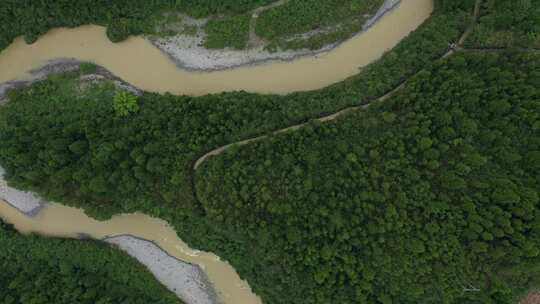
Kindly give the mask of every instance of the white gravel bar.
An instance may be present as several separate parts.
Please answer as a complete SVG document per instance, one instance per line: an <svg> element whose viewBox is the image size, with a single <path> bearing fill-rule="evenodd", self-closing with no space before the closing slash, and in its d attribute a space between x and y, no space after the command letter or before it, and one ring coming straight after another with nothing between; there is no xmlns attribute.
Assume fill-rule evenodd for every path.
<svg viewBox="0 0 540 304"><path fill-rule="evenodd" d="M224 49L207 49L203 46L205 38L204 33L196 36L179 35L151 40L151 42L182 68L189 70L196 70L205 71L220 70L270 61L279 60L284 61L291 60L302 56L311 55L332 49L330 46L316 52L308 50L270 52L264 49L264 46L244 50Z"/></svg>
<svg viewBox="0 0 540 304"><path fill-rule="evenodd" d="M104 239L105 242L115 245L128 254L135 258L149 269L159 281L186 303L191 304L214 304L218 303L212 288L205 274L199 267L179 260L169 255L153 242L128 235L121 235Z"/></svg>
<svg viewBox="0 0 540 304"><path fill-rule="evenodd" d="M274 52L270 52L266 50L261 46L244 50L236 50L228 48L224 49L207 49L203 46L205 41L206 35L203 31L198 31L197 35L189 35L181 34L164 38L153 38L148 40L158 48L180 67L188 70L205 71L222 70L241 66L265 63L275 61L289 61L306 56L312 56L329 51L341 44L342 42L327 45L318 50L300 49L302 50L287 50ZM387 13L394 9L402 0L386 0L376 14L372 17L363 25L363 29L359 34L368 29ZM196 24L201 27L207 20L198 21L191 19L188 24Z"/></svg>
<svg viewBox="0 0 540 304"><path fill-rule="evenodd" d="M0 166L0 199L5 201L23 213L29 216L33 216L38 213L45 204L45 201L40 198L35 194L30 192L22 191L16 189L8 186L6 181L4 178L5 171L3 167Z"/></svg>

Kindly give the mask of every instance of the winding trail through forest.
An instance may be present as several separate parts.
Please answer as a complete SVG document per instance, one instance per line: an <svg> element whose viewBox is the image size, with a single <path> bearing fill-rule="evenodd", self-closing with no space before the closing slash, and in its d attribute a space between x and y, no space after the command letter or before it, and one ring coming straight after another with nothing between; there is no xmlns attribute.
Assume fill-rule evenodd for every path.
<svg viewBox="0 0 540 304"><path fill-rule="evenodd" d="M283 133L289 131L293 131L305 126L312 120L309 121L273 131L268 134L239 141L222 146L208 152L196 160L193 166L193 170L196 171L199 166L211 156L216 156L235 146L241 146L267 138L272 135ZM420 73L424 69L422 69L405 80L392 90L377 98L362 105L348 107L335 113L321 117L311 119L320 122L325 122L334 120L350 112L368 108L372 104L386 100L394 95L403 88L404 88L408 81ZM463 48L463 44L474 28L477 22L480 10L480 6L483 0L476 0L473 16L473 20L470 26L466 29L457 42L455 47L451 47L445 54L441 56L438 60L446 58L459 51L467 51L467 49ZM194 189L195 197L198 199L195 188ZM196 176L194 171L192 175L193 179ZM478 49L470 49L474 51ZM193 185L195 185L194 180Z"/></svg>

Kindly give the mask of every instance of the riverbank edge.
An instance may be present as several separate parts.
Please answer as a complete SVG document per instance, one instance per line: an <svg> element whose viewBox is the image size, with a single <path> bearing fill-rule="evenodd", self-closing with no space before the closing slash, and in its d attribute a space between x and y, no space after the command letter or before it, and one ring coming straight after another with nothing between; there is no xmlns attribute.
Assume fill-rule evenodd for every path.
<svg viewBox="0 0 540 304"><path fill-rule="evenodd" d="M9 186L7 182L4 177L5 175L5 169L0 165L0 200L4 201L9 205L28 217L35 217L42 209L46 207L46 201L42 199L34 193L29 192L25 191L21 191Z"/></svg>
<svg viewBox="0 0 540 304"><path fill-rule="evenodd" d="M250 66L253 66L278 62L290 62L301 58L320 55L329 52L357 36L362 34L372 27L386 15L394 10L401 4L402 0L386 0L374 15L366 21L361 30L347 39L334 43L328 44L317 50L287 50L275 52L264 51L264 47L244 50L232 50L228 49L212 50L207 49L201 46L191 47L182 47L171 42L167 42L170 38L157 38L145 37L152 45L158 49L181 69L194 72L207 72L220 71Z"/></svg>
<svg viewBox="0 0 540 304"><path fill-rule="evenodd" d="M146 239L130 234L121 234L119 235L107 236L99 240L107 243L131 256L147 267L148 270L164 285L181 299L188 304L221 304L215 290L212 285L207 275L199 265L183 261L171 255L158 244L154 241ZM140 246L133 246L135 252L130 251L130 245L133 241L140 242ZM174 275L174 278L167 274L167 270ZM174 286L176 284L182 285L182 287ZM156 256L161 254L162 258Z"/></svg>
<svg viewBox="0 0 540 304"><path fill-rule="evenodd" d="M59 74L80 71L80 65L85 62L70 58L60 58L49 61L46 65L32 70L28 72L29 77L27 79L19 80L11 80L6 82L0 83L0 107L9 101L7 97L8 92L14 89L16 89L28 87L35 83L46 79L53 74ZM136 87L123 80L104 67L99 65L95 65L96 68L94 72L82 75L81 76L81 81L113 81L116 87L126 90L138 96L142 95L142 91Z"/></svg>
<svg viewBox="0 0 540 304"><path fill-rule="evenodd" d="M153 241L128 234L122 234L120 235L108 236L104 238L96 240L102 241L116 248L121 250L128 255L136 259L152 273L156 279L179 298L187 304L220 304L217 294L207 275L202 268L198 265L183 261L171 255L165 250ZM4 178L5 170L0 165L0 203L4 202L11 207L28 217L32 218L38 215L50 203L31 192L21 191L9 186ZM171 267L177 270L183 270L179 277L176 272L172 278L170 271ZM78 239L95 239L83 233L78 233ZM141 241L140 245L132 244L134 239ZM167 260L158 258L152 258L157 256L168 257ZM177 278L182 276L183 280ZM131 247L133 251L128 250Z"/></svg>

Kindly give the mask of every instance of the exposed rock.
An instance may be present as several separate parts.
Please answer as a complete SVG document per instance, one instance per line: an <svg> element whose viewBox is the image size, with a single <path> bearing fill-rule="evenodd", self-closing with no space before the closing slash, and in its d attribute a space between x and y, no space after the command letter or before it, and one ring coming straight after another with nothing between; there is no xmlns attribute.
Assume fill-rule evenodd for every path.
<svg viewBox="0 0 540 304"><path fill-rule="evenodd" d="M169 255L153 242L145 240L129 235L122 235L104 239L104 241L113 244L135 258L149 269L155 276L158 280L187 304L214 304L218 303L217 298L204 272L197 266L179 260Z"/></svg>

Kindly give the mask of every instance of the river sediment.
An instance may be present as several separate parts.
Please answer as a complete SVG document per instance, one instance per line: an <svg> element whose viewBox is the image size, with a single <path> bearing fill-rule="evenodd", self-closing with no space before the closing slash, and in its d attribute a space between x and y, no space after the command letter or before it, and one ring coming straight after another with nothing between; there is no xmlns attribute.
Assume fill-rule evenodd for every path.
<svg viewBox="0 0 540 304"><path fill-rule="evenodd" d="M146 240L130 235L121 235L117 236L104 238L104 241L117 247L136 259L150 270L158 280L187 304L219 304L217 297L206 275L198 266L181 261L169 254L152 241Z"/></svg>
<svg viewBox="0 0 540 304"><path fill-rule="evenodd" d="M45 205L45 201L38 196L33 193L25 191L21 191L9 186L4 178L5 172L4 168L0 166L0 199L5 201L25 215L32 217L36 215Z"/></svg>

